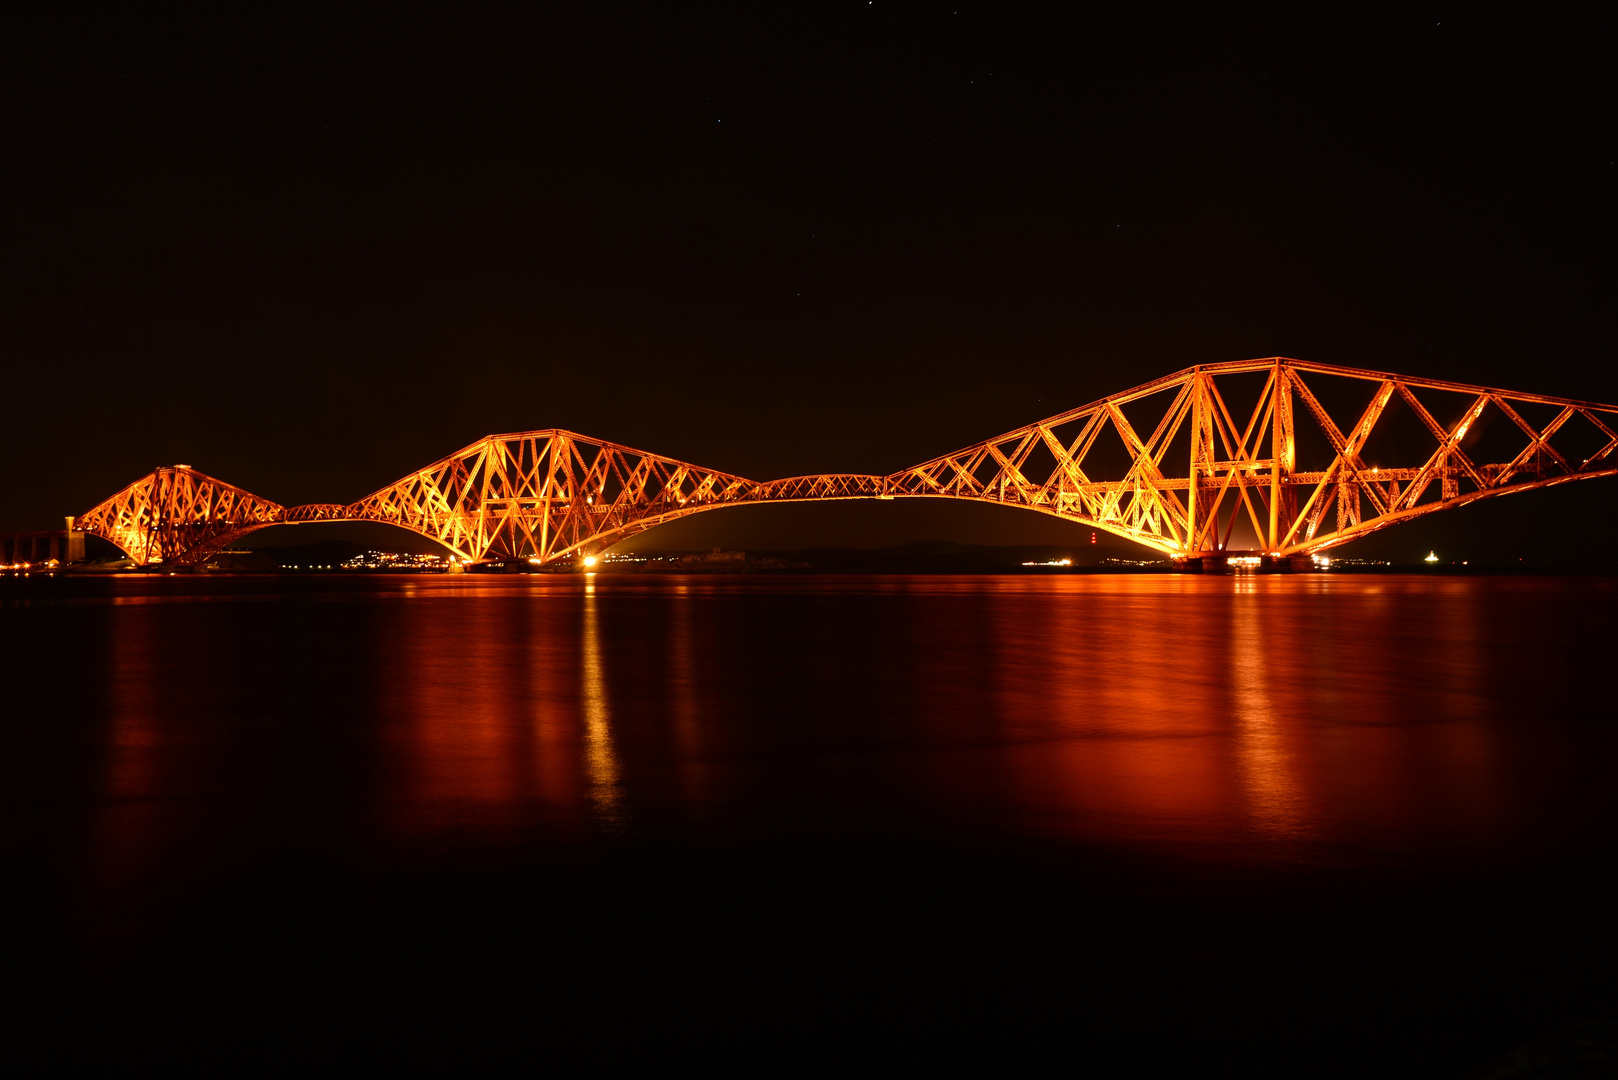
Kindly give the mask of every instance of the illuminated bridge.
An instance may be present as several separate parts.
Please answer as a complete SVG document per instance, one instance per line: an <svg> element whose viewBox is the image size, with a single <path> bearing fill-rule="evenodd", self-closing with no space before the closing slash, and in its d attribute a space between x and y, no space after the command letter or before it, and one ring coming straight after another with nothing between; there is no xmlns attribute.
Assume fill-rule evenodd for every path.
<svg viewBox="0 0 1618 1080"><path fill-rule="evenodd" d="M77 528L112 542L138 563L191 567L254 530L285 523L353 521L385 522L430 537L467 562L528 559L546 563L594 554L629 536L684 516L729 506L843 499L950 498L1020 507L1121 536L1175 559L1216 558L1239 552L1272 560L1311 555L1414 517L1500 495L1618 473L1618 407L1278 358L1197 366L887 475L827 474L757 481L557 429L489 436L353 503L283 506L182 465L159 468L77 518Z"/></svg>

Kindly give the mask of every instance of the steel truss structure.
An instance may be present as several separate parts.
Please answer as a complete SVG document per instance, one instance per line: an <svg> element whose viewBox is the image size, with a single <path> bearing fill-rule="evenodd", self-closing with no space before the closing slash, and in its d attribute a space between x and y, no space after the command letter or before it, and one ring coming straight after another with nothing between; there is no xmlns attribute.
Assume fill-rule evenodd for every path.
<svg viewBox="0 0 1618 1080"><path fill-rule="evenodd" d="M76 528L112 542L138 564L192 565L254 530L287 521L285 507L185 466L159 467L75 520Z"/></svg>
<svg viewBox="0 0 1618 1080"><path fill-rule="evenodd" d="M761 482L557 429L487 437L354 503L284 507L184 466L159 468L80 517L79 527L116 544L138 563L194 565L249 532L275 524L321 521L383 521L428 536L467 562L526 558L542 563L588 555L670 520L718 507L775 502L917 497L966 499L1034 510L1124 537L1176 559L1204 558L1241 550L1276 558L1313 554L1415 517L1493 496L1618 473L1618 406L1276 358L1197 366L886 476L828 473Z"/></svg>

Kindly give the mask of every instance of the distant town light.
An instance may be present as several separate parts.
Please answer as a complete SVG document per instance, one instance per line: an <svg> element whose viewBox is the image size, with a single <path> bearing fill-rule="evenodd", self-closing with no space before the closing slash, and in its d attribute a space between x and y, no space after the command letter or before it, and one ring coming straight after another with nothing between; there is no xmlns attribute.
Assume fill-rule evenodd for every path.
<svg viewBox="0 0 1618 1080"><path fill-rule="evenodd" d="M596 565L597 559L595 556L585 556L583 562L586 567L592 567Z"/></svg>
<svg viewBox="0 0 1618 1080"><path fill-rule="evenodd" d="M1424 561L1428 563L1436 563L1440 560L1434 551L1430 551L1429 555L1425 557Z"/></svg>

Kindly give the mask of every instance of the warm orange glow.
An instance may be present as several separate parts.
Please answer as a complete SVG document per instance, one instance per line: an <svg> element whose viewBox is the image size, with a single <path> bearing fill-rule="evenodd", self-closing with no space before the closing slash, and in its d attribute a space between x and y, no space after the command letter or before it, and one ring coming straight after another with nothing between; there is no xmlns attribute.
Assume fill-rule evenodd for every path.
<svg viewBox="0 0 1618 1080"><path fill-rule="evenodd" d="M79 528L114 542L140 564L194 565L247 532L275 524L342 520L387 522L431 537L467 563L490 559L570 559L679 517L724 506L774 502L921 497L968 499L1034 510L1115 534L1177 559L1227 557L1239 525L1256 547L1273 558L1303 558L1393 524L1497 495L1618 473L1618 407L1278 358L1194 367L890 475L822 474L760 482L556 429L490 436L352 504L283 507L184 466L160 468L82 516ZM1433 444L1404 466L1370 465L1363 456L1387 409L1397 401L1425 427ZM1337 422L1308 383L1367 383L1372 398L1351 425ZM1461 443L1486 414L1521 447L1494 463L1474 462ZM1296 404L1334 456L1319 472L1297 468ZM1228 404L1232 379L1263 375L1264 385L1245 421ZM1467 406L1446 428L1415 393L1448 395ZM1166 398L1169 404L1149 436L1137 431L1124 412ZM1553 441L1576 426L1596 452L1567 457ZM1555 407L1555 419L1536 427L1518 409L1526 405ZM1182 433L1189 435L1189 457L1174 463L1166 452ZM1122 452L1110 467L1091 454L1099 442Z"/></svg>
<svg viewBox="0 0 1618 1080"><path fill-rule="evenodd" d="M589 780L589 795L593 810L601 824L615 831L624 825L619 762L614 742L607 676L603 659L595 586L592 582L586 585L582 655L581 695L585 725L586 767Z"/></svg>
<svg viewBox="0 0 1618 1080"><path fill-rule="evenodd" d="M391 588L388 617L363 621L348 722L367 781L353 796L357 820L416 850L440 850L439 840L499 844L626 830L664 816L748 828L761 805L905 813L967 829L1001 828L1206 859L1342 859L1369 848L1459 852L1518 842L1561 773L1548 758L1523 772L1530 727L1513 719L1530 695L1502 657L1545 655L1500 634L1517 600L1493 579L1134 575L874 578L866 580L591 582L569 575L418 579ZM160 597L119 595L96 693L105 696L106 740L91 830L97 889L117 900L161 874L233 780L237 762L260 746L250 725L216 723L218 682L196 679L198 667L235 679L232 642ZM768 587L809 617L753 621L720 597ZM766 723L786 684L806 695ZM880 614L851 634L849 612ZM273 656L247 670L275 672ZM737 644L762 633L757 652Z"/></svg>

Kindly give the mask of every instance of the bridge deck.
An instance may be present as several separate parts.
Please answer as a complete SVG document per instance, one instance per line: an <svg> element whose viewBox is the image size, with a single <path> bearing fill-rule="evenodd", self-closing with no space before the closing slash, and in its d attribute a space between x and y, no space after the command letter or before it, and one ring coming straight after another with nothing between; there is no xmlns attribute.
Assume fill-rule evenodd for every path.
<svg viewBox="0 0 1618 1080"><path fill-rule="evenodd" d="M545 562L591 554L637 533L690 514L728 506L777 502L926 497L966 499L1039 511L1127 538L1164 554L1191 559L1238 544L1283 557L1314 553L1413 517L1503 493L1613 474L1618 458L1618 406L1268 357L1191 368L889 475L823 474L757 481L559 429L488 436L354 503L282 506L184 466L156 470L82 516L83 529L112 541L140 562L186 565L256 529L279 523L382 521L429 536L464 560L531 556ZM1372 448L1396 411L1429 441L1403 460L1412 445L1408 431L1373 455ZM1477 433L1489 423L1512 438L1483 460ZM1301 463L1298 431L1312 426L1311 445L1327 447L1322 460ZM1323 388L1348 385L1348 400L1370 402L1346 412ZM1232 377L1264 375L1256 400L1242 392Z"/></svg>

